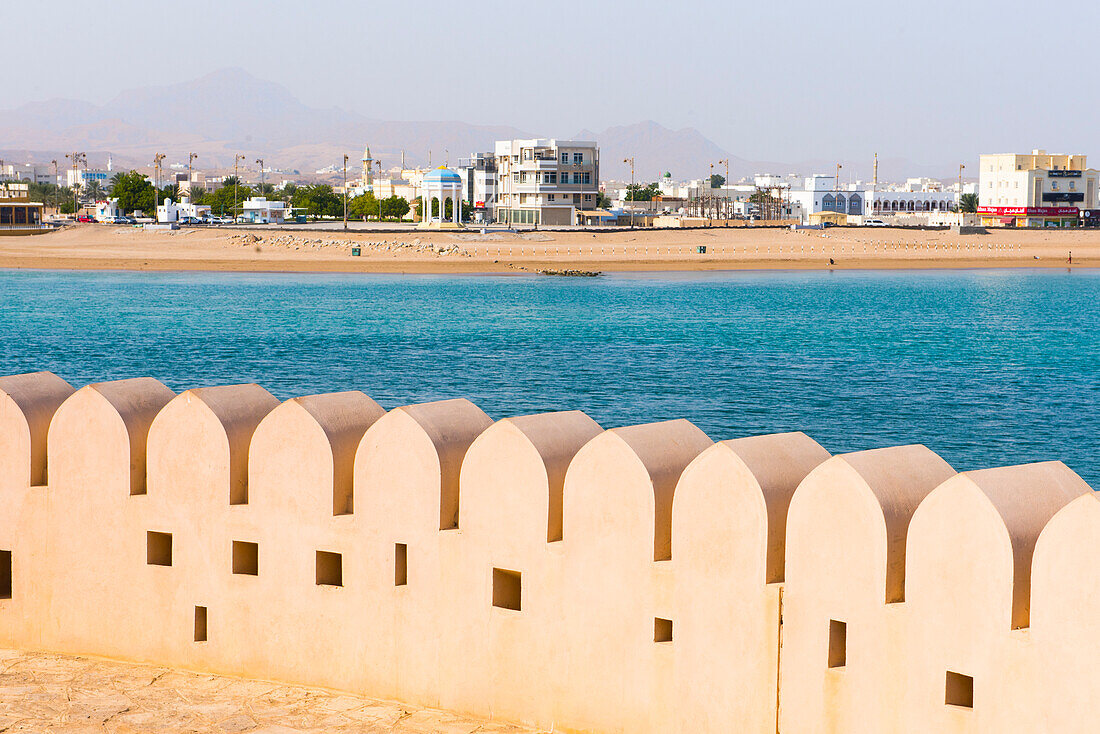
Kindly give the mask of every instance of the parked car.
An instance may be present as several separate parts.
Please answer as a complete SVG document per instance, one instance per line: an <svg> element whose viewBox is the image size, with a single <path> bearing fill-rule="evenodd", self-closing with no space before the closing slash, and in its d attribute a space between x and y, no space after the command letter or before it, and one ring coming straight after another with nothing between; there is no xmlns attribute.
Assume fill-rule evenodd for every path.
<svg viewBox="0 0 1100 734"><path fill-rule="evenodd" d="M205 224L204 220L194 217L182 217L178 219L178 224L183 225L194 225Z"/></svg>
<svg viewBox="0 0 1100 734"><path fill-rule="evenodd" d="M880 219L870 218L863 220L863 226L876 227L883 227L888 226L885 222Z"/></svg>
<svg viewBox="0 0 1100 734"><path fill-rule="evenodd" d="M76 220L79 223L93 223L96 221L93 216L87 215L79 215Z"/></svg>

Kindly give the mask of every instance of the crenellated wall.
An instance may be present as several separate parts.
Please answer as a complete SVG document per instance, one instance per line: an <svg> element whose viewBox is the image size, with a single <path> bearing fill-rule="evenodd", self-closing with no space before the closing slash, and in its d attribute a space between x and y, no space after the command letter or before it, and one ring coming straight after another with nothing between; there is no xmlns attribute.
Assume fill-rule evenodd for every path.
<svg viewBox="0 0 1100 734"><path fill-rule="evenodd" d="M450 400L385 410L360 391L278 400L257 384L199 388L177 394L150 377L73 388L50 372L0 378L0 645L100 656L326 687L521 722L557 731L813 733L856 732L1094 732L1100 714L1100 501L1079 477L1058 461L959 473L924 446L900 446L833 456L803 433L715 441L683 419L607 430L577 410L493 420L468 400Z"/></svg>

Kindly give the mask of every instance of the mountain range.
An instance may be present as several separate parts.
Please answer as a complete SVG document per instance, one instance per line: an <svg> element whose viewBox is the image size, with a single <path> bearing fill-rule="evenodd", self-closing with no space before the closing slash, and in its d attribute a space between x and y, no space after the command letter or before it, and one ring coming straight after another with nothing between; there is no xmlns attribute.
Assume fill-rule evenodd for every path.
<svg viewBox="0 0 1100 734"><path fill-rule="evenodd" d="M236 154L244 154L246 168L263 159L266 167L309 172L341 162L345 153L351 156L349 171L358 171L362 148L367 144L386 169L405 161L409 166L453 162L474 152L492 151L494 140L511 138L562 137L549 130L527 131L506 125L490 126L453 121L386 121L335 107L324 109L306 106L283 85L256 77L239 68L230 67L188 82L129 90L102 104L61 98L31 103L0 113L0 156L9 161L47 162L74 150L87 151L92 166L103 166L110 154L117 167L148 166L156 153L166 153L168 162L186 161L190 152L197 153L200 168L232 168ZM651 182L668 170L677 180L703 177L712 172L725 174L725 165L716 162L728 159L730 178L734 180L765 171L772 173L830 171L835 163L812 162L788 164L754 161L734 156L693 128L671 130L651 120L597 131L581 130L567 136L572 139L597 140L601 150L601 179L628 180L631 166L623 160L633 157L635 179ZM844 171L870 177L869 162L848 163ZM901 170L904 160L886 162L901 175L934 175L927 170Z"/></svg>

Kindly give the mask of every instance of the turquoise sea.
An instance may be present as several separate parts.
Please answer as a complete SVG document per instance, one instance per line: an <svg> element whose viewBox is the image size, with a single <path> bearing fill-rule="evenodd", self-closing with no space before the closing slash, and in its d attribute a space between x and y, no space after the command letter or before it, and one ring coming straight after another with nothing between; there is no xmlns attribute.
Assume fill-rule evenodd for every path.
<svg viewBox="0 0 1100 734"><path fill-rule="evenodd" d="M0 374L49 369L76 384L150 374L174 389L255 381L281 397L359 388L387 407L459 396L470 398L494 418L564 409L583 409L606 428L683 416L717 439L802 429L834 453L919 441L961 470L1059 458L1100 489L1100 270L975 270L971 271L828 271L613 275L595 279L501 276L310 275L0 271Z"/></svg>

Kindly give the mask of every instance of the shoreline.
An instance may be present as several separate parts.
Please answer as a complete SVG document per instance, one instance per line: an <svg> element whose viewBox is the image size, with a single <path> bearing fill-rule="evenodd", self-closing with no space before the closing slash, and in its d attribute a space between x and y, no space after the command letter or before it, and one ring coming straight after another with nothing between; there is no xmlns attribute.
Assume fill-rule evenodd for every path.
<svg viewBox="0 0 1100 734"><path fill-rule="evenodd" d="M490 233L417 231L395 235L362 231L328 232L284 228L247 231L236 229L186 229L154 232L97 225L80 225L36 237L0 239L0 269L185 272L444 274L498 274L537 275L538 270L612 272L695 272L791 270L892 270L1100 268L1100 231L993 231L983 235L959 235L941 231L883 231L869 228L795 232L777 229L619 230L597 237L589 232Z"/></svg>
<svg viewBox="0 0 1100 734"><path fill-rule="evenodd" d="M377 263L362 268L332 263L257 263L253 261L226 261L197 263L190 261L168 259L138 264L103 260L51 260L47 262L10 262L0 259L0 271L128 272L278 274L423 275L470 275L560 278L577 278L573 276L539 273L536 268L506 263L471 262L467 264L407 262ZM719 261L712 263L621 261L608 262L576 261L571 269L595 271L601 274L658 273L689 273L831 271L933 271L966 270L1100 270L1100 261L1068 264L1051 262L962 260L926 262L864 261L851 265L839 262L833 265L773 260L753 261ZM541 263L549 269L561 264L556 263Z"/></svg>

